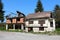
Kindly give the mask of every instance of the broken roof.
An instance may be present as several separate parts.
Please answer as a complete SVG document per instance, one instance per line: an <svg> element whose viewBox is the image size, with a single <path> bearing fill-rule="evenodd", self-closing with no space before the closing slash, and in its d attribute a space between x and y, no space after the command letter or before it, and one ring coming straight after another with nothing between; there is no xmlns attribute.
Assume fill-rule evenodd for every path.
<svg viewBox="0 0 60 40"><path fill-rule="evenodd" d="M26 16L26 19L35 18L43 18L48 17L48 19L51 15L51 12L36 12L38 13L33 13Z"/></svg>

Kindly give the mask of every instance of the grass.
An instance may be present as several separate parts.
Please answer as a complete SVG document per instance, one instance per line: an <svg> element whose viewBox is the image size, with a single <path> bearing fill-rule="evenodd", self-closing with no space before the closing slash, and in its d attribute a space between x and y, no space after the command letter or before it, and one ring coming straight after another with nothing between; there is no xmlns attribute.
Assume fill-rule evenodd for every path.
<svg viewBox="0 0 60 40"><path fill-rule="evenodd" d="M4 27L0 27L1 32L2 31L7 29Z"/></svg>
<svg viewBox="0 0 60 40"><path fill-rule="evenodd" d="M39 34L44 34L55 35L60 35L60 28L55 28L57 29L53 32L34 32L32 31L27 33ZM2 28L0 25L0 31L4 31L13 32L24 32L24 31L19 29L13 30L6 30L6 28L2 26ZM25 31L25 33L26 33L26 32Z"/></svg>
<svg viewBox="0 0 60 40"><path fill-rule="evenodd" d="M52 32L30 32L28 33L39 34L43 34L54 35L60 35L60 28L56 28L56 30Z"/></svg>
<svg viewBox="0 0 60 40"><path fill-rule="evenodd" d="M9 32L23 32L23 30L17 29L13 30L6 30Z"/></svg>
<svg viewBox="0 0 60 40"><path fill-rule="evenodd" d="M54 32L59 35L60 35L60 28L57 28Z"/></svg>

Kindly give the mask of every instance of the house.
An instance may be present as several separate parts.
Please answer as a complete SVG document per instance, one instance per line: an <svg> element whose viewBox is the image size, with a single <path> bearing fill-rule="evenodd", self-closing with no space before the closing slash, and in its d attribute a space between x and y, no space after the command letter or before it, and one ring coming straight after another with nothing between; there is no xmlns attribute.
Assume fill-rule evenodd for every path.
<svg viewBox="0 0 60 40"><path fill-rule="evenodd" d="M33 13L26 16L25 26L26 24L25 29L26 27L26 32L32 32L30 31L37 32L43 32L50 31L54 31L55 29L55 19L53 17L51 12L36 12L38 13Z"/></svg>
<svg viewBox="0 0 60 40"><path fill-rule="evenodd" d="M22 13L18 11L17 12L18 15L15 17L7 17L6 20L6 30L11 29L15 29L13 30L18 29L24 30L25 28L25 21L24 23L25 19L25 15Z"/></svg>

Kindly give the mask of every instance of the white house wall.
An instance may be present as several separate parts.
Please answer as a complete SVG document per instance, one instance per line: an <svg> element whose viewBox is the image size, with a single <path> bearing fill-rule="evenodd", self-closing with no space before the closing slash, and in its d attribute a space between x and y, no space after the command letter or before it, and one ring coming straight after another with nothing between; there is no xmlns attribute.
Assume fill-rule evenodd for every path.
<svg viewBox="0 0 60 40"><path fill-rule="evenodd" d="M33 20L33 24L29 24L29 21L26 21L26 26L40 26L40 24L38 24L38 20Z"/></svg>
<svg viewBox="0 0 60 40"><path fill-rule="evenodd" d="M53 19L53 28L55 31L55 19Z"/></svg>
<svg viewBox="0 0 60 40"><path fill-rule="evenodd" d="M34 33L35 32L39 32L39 28L33 28Z"/></svg>
<svg viewBox="0 0 60 40"><path fill-rule="evenodd" d="M26 21L25 23L27 27L31 27L33 27L33 29L34 32L38 32L39 31L40 33L39 29L40 25L39 23L38 25L39 20L32 20L33 22L33 24L29 24L29 21ZM53 27L50 26L50 22L49 19L45 19L45 24L43 24L44 28L45 26L44 31L54 31L55 29L55 19L51 20L53 21ZM35 28L33 26L37 27ZM27 28L26 32L28 30ZM39 27L38 27L35 26L39 26Z"/></svg>
<svg viewBox="0 0 60 40"><path fill-rule="evenodd" d="M55 19L52 20L53 24L53 27L50 26L50 22L48 18L47 20L47 24L48 28L45 28L45 30L50 31L54 31L55 29Z"/></svg>

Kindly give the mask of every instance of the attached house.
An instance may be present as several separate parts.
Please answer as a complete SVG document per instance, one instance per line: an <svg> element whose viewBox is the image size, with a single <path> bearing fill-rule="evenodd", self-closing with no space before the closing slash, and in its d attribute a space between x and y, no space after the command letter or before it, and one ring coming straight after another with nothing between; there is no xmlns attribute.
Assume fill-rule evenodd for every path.
<svg viewBox="0 0 60 40"><path fill-rule="evenodd" d="M25 23L26 27L25 25L26 32L32 32L30 31L37 32L43 32L50 31L54 31L55 29L55 19L53 17L51 12L36 12L38 13L33 13L26 16L26 20Z"/></svg>
<svg viewBox="0 0 60 40"><path fill-rule="evenodd" d="M25 28L25 15L22 13L17 11L17 14L19 14L15 17L7 17L6 20L6 30L11 29L15 29L13 30L18 29L24 30Z"/></svg>

